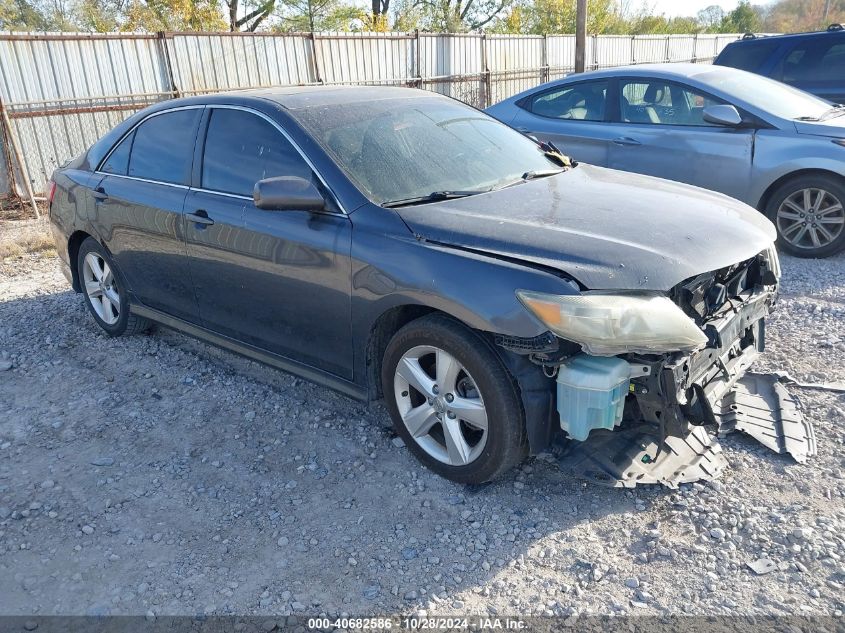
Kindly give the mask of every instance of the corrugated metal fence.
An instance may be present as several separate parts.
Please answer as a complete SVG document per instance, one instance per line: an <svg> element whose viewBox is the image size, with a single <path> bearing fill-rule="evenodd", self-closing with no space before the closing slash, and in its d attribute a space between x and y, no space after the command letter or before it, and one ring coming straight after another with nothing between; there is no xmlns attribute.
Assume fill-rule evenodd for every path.
<svg viewBox="0 0 845 633"><path fill-rule="evenodd" d="M526 36L475 34L365 33L275 34L269 33L49 34L0 34L0 105L9 123L0 139L4 159L0 165L0 194L26 195L27 185L39 195L54 168L83 150L123 118L152 103L177 96L241 88L323 84L363 84L415 86L447 94L477 107L484 107L530 87L573 71L575 39L572 35ZM587 41L586 64L591 69L635 63L671 61L710 62L735 35L674 35L670 36L593 36Z"/></svg>

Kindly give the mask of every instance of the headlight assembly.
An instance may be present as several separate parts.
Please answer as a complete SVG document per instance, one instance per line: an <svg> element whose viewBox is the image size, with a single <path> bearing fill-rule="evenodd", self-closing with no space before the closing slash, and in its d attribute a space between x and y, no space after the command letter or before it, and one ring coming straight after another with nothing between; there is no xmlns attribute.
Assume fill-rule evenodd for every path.
<svg viewBox="0 0 845 633"><path fill-rule="evenodd" d="M659 353L675 351L690 351L704 346L709 340L692 320L665 295L655 292L587 292L575 295L554 295L525 291L517 291L517 296L524 305L555 334L563 338L581 344L586 353L604 356L613 356L625 353Z"/></svg>

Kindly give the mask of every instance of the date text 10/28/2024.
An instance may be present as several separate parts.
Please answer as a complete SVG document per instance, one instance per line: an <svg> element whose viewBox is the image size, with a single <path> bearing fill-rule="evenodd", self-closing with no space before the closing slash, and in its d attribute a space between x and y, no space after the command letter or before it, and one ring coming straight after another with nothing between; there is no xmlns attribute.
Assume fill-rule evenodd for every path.
<svg viewBox="0 0 845 633"><path fill-rule="evenodd" d="M308 618L307 623L308 630L320 631L324 630L331 631L336 629L355 630L401 630L424 631L486 630L502 630L521 631L527 628L526 623L520 619L514 618L482 617L447 617L443 618L433 617L401 616L403 617L322 618Z"/></svg>

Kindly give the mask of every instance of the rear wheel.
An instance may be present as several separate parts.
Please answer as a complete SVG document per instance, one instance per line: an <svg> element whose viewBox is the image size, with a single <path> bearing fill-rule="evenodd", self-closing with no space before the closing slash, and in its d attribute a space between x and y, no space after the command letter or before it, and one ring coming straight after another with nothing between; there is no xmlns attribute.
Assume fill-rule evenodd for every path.
<svg viewBox="0 0 845 633"><path fill-rule="evenodd" d="M382 384L386 402L395 430L416 457L439 475L460 483L482 483L494 479L521 461L527 453L523 412L513 380L499 358L479 335L451 319L438 315L421 318L403 327L388 344L382 368Z"/></svg>
<svg viewBox="0 0 845 633"><path fill-rule="evenodd" d="M87 307L99 326L111 336L117 336L141 332L149 328L151 324L148 320L130 313L129 297L118 269L108 252L94 239L89 237L84 240L79 249L77 260L78 276Z"/></svg>
<svg viewBox="0 0 845 633"><path fill-rule="evenodd" d="M795 177L779 187L772 195L766 209L766 214L775 225L778 233L778 245L786 252L799 257L816 258L831 256L845 248L845 182L834 177L820 174Z"/></svg>

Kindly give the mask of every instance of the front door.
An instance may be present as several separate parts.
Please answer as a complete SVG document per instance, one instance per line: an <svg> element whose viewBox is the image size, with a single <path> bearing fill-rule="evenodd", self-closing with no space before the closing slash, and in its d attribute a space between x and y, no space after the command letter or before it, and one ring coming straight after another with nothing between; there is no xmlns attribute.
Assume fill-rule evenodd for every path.
<svg viewBox="0 0 845 633"><path fill-rule="evenodd" d="M210 107L194 177L197 185L186 198L186 225L190 269L204 327L240 341L349 379L353 376L350 311L350 266L351 222L345 214L331 211L316 213L303 210L270 211L258 209L251 201L255 182L268 177L287 175L316 178L307 162L275 125L258 113L238 108Z"/></svg>
<svg viewBox="0 0 845 633"><path fill-rule="evenodd" d="M198 124L203 110L201 106L156 113L142 122L111 152L99 169L104 176L94 193L95 203L94 223L101 238L114 257L133 296L143 304L176 317L194 322L198 320L197 304L189 274L185 244L184 205L187 194Z"/></svg>
<svg viewBox="0 0 845 633"><path fill-rule="evenodd" d="M608 125L613 131L609 167L678 181L721 192L744 201L748 197L752 159L753 130L746 128L733 128L707 123L703 118L703 109L707 106L723 102L690 87L660 79L634 78L619 81L619 121Z"/></svg>

